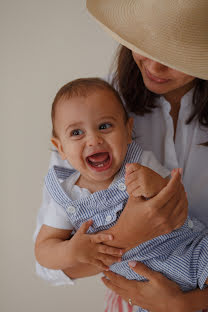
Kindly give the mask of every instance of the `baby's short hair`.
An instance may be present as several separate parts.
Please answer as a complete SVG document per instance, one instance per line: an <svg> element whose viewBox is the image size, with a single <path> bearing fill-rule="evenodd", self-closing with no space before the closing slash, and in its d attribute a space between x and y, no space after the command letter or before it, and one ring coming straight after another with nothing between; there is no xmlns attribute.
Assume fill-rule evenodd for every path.
<svg viewBox="0 0 208 312"><path fill-rule="evenodd" d="M114 95L121 104L123 108L125 123L128 119L128 115L126 110L124 106L123 105L121 98L119 94L113 87L113 86L104 80L100 78L94 77L90 78L80 78L72 81L64 85L57 93L52 104L51 114L52 124L52 136L55 137L57 136L54 125L55 121L55 115L58 103L63 99L67 100L74 97L80 97L78 96L87 97L91 92L95 92L97 90L108 90L114 94Z"/></svg>

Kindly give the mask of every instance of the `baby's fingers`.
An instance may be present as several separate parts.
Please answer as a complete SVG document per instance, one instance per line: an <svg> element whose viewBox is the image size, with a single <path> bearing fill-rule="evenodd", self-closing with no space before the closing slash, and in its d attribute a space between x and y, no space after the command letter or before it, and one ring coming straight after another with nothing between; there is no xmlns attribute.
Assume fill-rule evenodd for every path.
<svg viewBox="0 0 208 312"><path fill-rule="evenodd" d="M79 229L78 232L82 234L85 234L93 223L93 220L89 220L85 222L84 222Z"/></svg>
<svg viewBox="0 0 208 312"><path fill-rule="evenodd" d="M98 267L105 271L108 271L109 269L110 268L101 261L97 259L92 259L89 263Z"/></svg>
<svg viewBox="0 0 208 312"><path fill-rule="evenodd" d="M99 253L96 258L101 261L104 265L109 266L113 264L114 263L119 262L121 261L121 257L115 257L108 255L100 253Z"/></svg>
<svg viewBox="0 0 208 312"><path fill-rule="evenodd" d="M132 195L136 197L139 196L141 196L141 191L142 193L141 187L135 182L130 183L127 187L127 191L129 195Z"/></svg>
<svg viewBox="0 0 208 312"><path fill-rule="evenodd" d="M97 249L99 253L105 254L113 256L122 256L122 255L124 252L124 250L117 248L112 247L105 245L99 244Z"/></svg>
<svg viewBox="0 0 208 312"><path fill-rule="evenodd" d="M109 234L97 233L99 234L92 234L90 235L91 239L91 242L96 243L101 243L106 242L112 240L113 240L113 236Z"/></svg>
<svg viewBox="0 0 208 312"><path fill-rule="evenodd" d="M130 164L126 164L125 168L126 172L126 176L127 175L135 171L140 169L141 167L141 165L137 163L128 163Z"/></svg>
<svg viewBox="0 0 208 312"><path fill-rule="evenodd" d="M127 186L131 183L135 181L139 181L139 174L138 172L140 171L136 171L134 172L133 172L125 176L125 185Z"/></svg>

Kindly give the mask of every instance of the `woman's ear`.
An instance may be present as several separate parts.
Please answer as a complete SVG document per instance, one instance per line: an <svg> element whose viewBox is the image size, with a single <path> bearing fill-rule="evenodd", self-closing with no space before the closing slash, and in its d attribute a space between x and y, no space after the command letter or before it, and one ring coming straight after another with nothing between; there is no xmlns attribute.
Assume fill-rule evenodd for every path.
<svg viewBox="0 0 208 312"><path fill-rule="evenodd" d="M55 146L59 153L62 159L65 160L66 158L66 156L63 150L62 144L61 143L59 139L55 137L52 137L51 139L51 143Z"/></svg>
<svg viewBox="0 0 208 312"><path fill-rule="evenodd" d="M128 142L126 143L130 144L132 141L132 134L134 122L134 120L131 116L127 121L127 126L126 124L127 128L128 136Z"/></svg>

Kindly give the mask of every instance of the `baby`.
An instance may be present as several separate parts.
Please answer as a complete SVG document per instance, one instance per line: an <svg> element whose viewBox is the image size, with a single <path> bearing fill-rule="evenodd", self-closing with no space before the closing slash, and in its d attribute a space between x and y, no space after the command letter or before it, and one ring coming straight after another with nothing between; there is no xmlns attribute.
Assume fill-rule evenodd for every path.
<svg viewBox="0 0 208 312"><path fill-rule="evenodd" d="M160 165L151 152L144 151L132 138L133 119L128 117L118 93L106 82L97 78L88 78L72 81L61 88L54 99L52 110L53 136L51 140L62 158L68 161L74 169L68 169L55 166L49 170L45 180L46 187L56 207L56 212L49 211L45 218L45 224L42 226L36 241L35 252L37 260L41 265L49 268L65 270L80 263L94 264L104 270L109 269L130 279L145 280L142 276L138 275L129 268L128 261L134 260L143 262L154 270L159 271L178 283L184 291L198 287L203 288L208 275L208 239L204 225L195 219L188 218L183 226L169 234L159 236L124 253L122 249L111 247L104 244L106 240L110 240L112 236L96 233L110 228L116 223L126 204L129 196L150 198L159 193L168 183L169 171ZM68 239L73 232L73 237Z"/></svg>

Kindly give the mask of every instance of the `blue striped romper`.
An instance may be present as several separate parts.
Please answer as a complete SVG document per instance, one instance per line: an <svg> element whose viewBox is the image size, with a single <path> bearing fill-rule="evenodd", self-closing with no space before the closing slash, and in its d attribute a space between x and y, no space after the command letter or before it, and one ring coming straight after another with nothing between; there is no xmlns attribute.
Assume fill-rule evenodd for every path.
<svg viewBox="0 0 208 312"><path fill-rule="evenodd" d="M157 237L149 241L143 243L125 253L122 258L121 262L115 263L110 267L111 271L119 274L131 280L133 279L141 281L145 279L129 268L128 261L133 260L142 262L153 270L161 272L167 277L177 283L183 291L188 291L198 287L202 289L208 276L208 231L203 224L196 219L188 217L186 221L182 227L168 234ZM45 179L45 183L48 191L54 200L65 210L70 221L73 225L75 231L79 229L83 222L93 218L93 224L88 231L88 233L95 233L112 227L118 219L128 199L128 194L126 190L124 177L125 171L125 164L139 162L142 151L141 147L133 141L128 147L126 156L122 166L117 176L117 180L108 189L99 191L94 193L88 197L83 198L73 201L63 189L60 183L59 179L65 179L76 171L69 169L55 166L50 169ZM138 312L144 312L144 309L138 307Z"/></svg>

